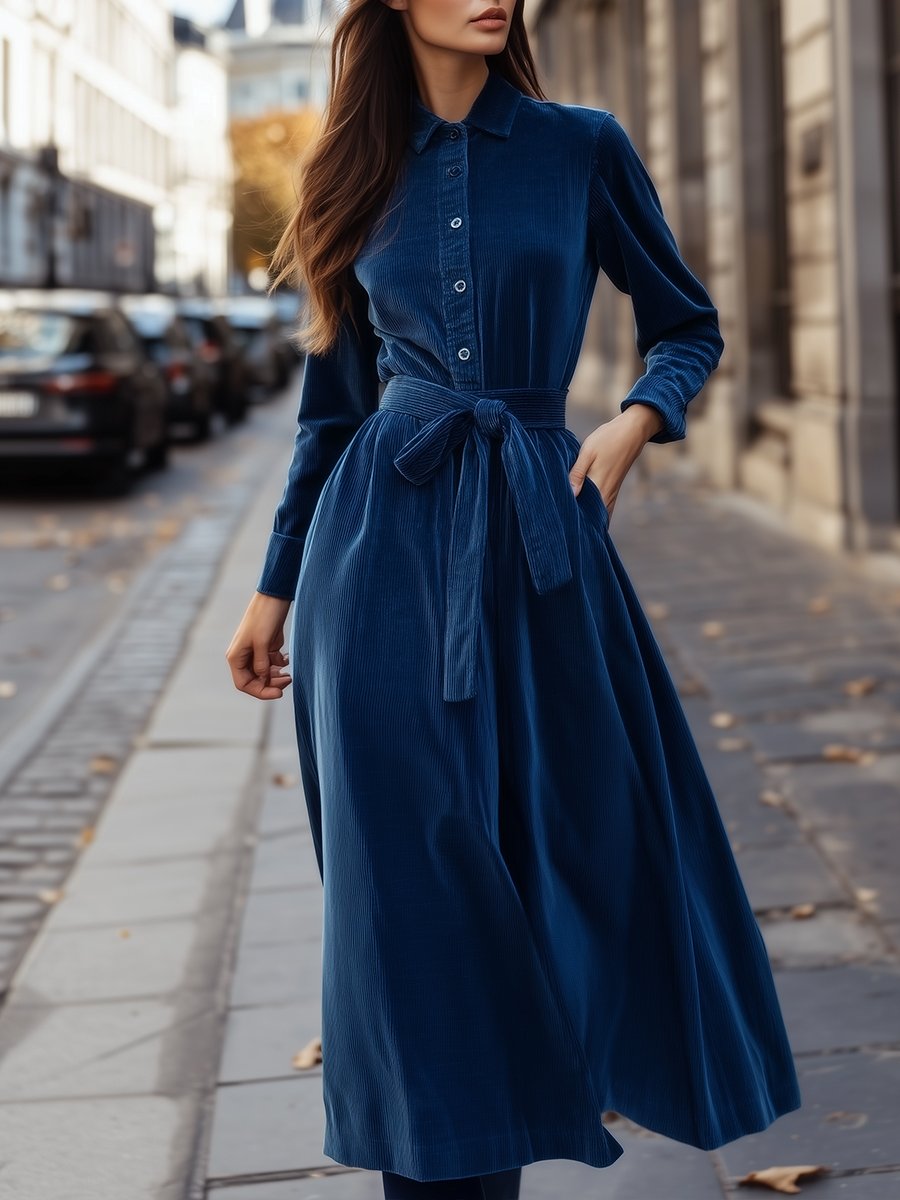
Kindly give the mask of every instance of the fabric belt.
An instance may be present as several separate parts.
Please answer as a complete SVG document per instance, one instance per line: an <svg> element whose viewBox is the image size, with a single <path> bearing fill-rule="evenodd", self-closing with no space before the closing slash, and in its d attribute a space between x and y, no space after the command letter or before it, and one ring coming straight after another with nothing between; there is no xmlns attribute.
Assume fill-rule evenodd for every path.
<svg viewBox="0 0 900 1200"><path fill-rule="evenodd" d="M396 375L388 380L378 406L424 419L427 423L394 455L394 465L411 482L418 485L431 478L459 443L464 443L460 475L453 507L448 566L443 672L443 700L467 700L475 695L475 670L480 623L483 568L487 542L489 439L501 439L501 459L517 514L533 586L541 594L566 583L572 576L565 531L539 446L525 429L564 428L567 389L539 388L461 391L412 376Z"/></svg>

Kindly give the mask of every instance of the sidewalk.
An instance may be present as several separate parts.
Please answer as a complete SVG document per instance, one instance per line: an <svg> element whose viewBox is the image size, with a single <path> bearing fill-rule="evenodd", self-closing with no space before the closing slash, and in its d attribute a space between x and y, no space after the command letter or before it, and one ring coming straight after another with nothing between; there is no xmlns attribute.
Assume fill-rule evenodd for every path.
<svg viewBox="0 0 900 1200"><path fill-rule="evenodd" d="M322 1147L321 1065L298 1071L291 1059L319 1030L321 888L298 780L290 701L259 705L225 687L223 649L248 595L280 485L279 479L258 496L194 630L188 648L65 891L19 971L0 1028L0 1200L176 1200L381 1200L378 1173L347 1169L324 1157ZM823 1164L830 1174L798 1182L809 1196L871 1200L900 1196L900 792L900 574L880 579L790 537L746 499L716 495L678 471L644 481L633 472L616 506L611 533L641 595L682 694L771 955L801 1075L804 1108L709 1155L615 1120L609 1124L626 1153L605 1172L568 1161L531 1164L523 1172L522 1200L589 1197L606 1200L720 1200L749 1170Z"/></svg>

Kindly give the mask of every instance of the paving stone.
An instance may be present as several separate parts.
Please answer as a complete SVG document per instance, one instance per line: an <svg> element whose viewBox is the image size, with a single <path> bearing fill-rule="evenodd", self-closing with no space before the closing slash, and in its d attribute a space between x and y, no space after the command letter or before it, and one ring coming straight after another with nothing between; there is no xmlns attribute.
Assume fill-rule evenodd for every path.
<svg viewBox="0 0 900 1200"><path fill-rule="evenodd" d="M602 1196L604 1200L722 1200L723 1192L718 1182L712 1157L706 1152L633 1127L631 1131L620 1129L621 1122L612 1122L607 1127L623 1148L623 1153L610 1167L598 1168L571 1160L546 1160L525 1166L522 1175L521 1200L559 1200L563 1197L579 1200Z"/></svg>
<svg viewBox="0 0 900 1200"><path fill-rule="evenodd" d="M108 1200L175 1200L175 1193L170 1190L173 1170L170 1146L177 1141L182 1120L179 1101L159 1096L116 1098L35 1101L27 1104L0 1104L0 1143L3 1147L3 1170L0 1179L0 1196L5 1200Z"/></svg>
<svg viewBox="0 0 900 1200"><path fill-rule="evenodd" d="M207 1200L385 1200L380 1172L345 1170L312 1177L268 1183L261 1183L208 1189ZM527 1200L526 1194L522 1191L522 1200Z"/></svg>
<svg viewBox="0 0 900 1200"><path fill-rule="evenodd" d="M857 965L811 970L794 969L775 971L775 979L793 1050L797 1053L889 1044L900 1048L900 966L886 964L878 966Z"/></svg>
<svg viewBox="0 0 900 1200"><path fill-rule="evenodd" d="M900 872L896 869L900 856L900 822L897 817L900 794L900 755L887 755L864 766L848 763L811 764L792 768L786 778L791 801L820 832L820 841L826 853L851 879L854 887L877 889L877 913L885 920L900 918Z"/></svg>
<svg viewBox="0 0 900 1200"><path fill-rule="evenodd" d="M57 1008L18 1006L8 1008L0 1025L0 1102L53 1097L149 1094L157 1091L163 1038L175 1019L175 1006L172 1002L128 1001L114 1003L65 1005ZM192 1014L183 1011L178 1017L186 1031L211 1019L207 1005Z"/></svg>
<svg viewBox="0 0 900 1200"><path fill-rule="evenodd" d="M227 1083L288 1077L301 1078L321 1073L321 1064L298 1072L291 1064L294 1055L313 1038L321 1035L321 999L316 994L305 1001L230 1010L220 1070L220 1080Z"/></svg>
<svg viewBox="0 0 900 1200"><path fill-rule="evenodd" d="M216 1099L216 1117L213 1127L207 1171L209 1180L231 1176L334 1165L334 1161L323 1154L324 1118L321 1076L293 1080L223 1085L218 1088Z"/></svg>
<svg viewBox="0 0 900 1200"><path fill-rule="evenodd" d="M127 926L132 923L192 916L202 911L212 868L218 863L219 869L235 869L240 851L223 851L213 859L208 856L188 856L146 863L109 864L83 872L76 868L66 885L66 904L58 911L55 928L60 929L94 926Z"/></svg>
<svg viewBox="0 0 900 1200"><path fill-rule="evenodd" d="M302 955L290 946L276 945L249 945L244 948L238 960L231 993L231 1002L233 1006L266 1005L319 1001L321 994L321 955L306 950Z"/></svg>
<svg viewBox="0 0 900 1200"><path fill-rule="evenodd" d="M251 892L244 909L240 945L275 945L289 943L299 948L302 943L312 941L318 943L321 938L323 915L323 888L311 884L305 887Z"/></svg>
<svg viewBox="0 0 900 1200"><path fill-rule="evenodd" d="M259 840L256 852L251 887L255 888L263 880L267 888L284 888L299 887L320 881L311 833L307 829L292 833Z"/></svg>
<svg viewBox="0 0 900 1200"><path fill-rule="evenodd" d="M828 871L820 855L808 845L801 843L789 843L784 845L738 848L736 857L741 875L755 909L786 907L809 902L820 904L847 902L848 898L845 889Z"/></svg>
<svg viewBox="0 0 900 1200"><path fill-rule="evenodd" d="M832 1168L855 1169L900 1163L900 1054L894 1051L861 1051L854 1053L801 1057L797 1061L802 1100L802 1107L777 1119L766 1131L735 1140L716 1151L733 1177L770 1165L786 1163L822 1164Z"/></svg>
<svg viewBox="0 0 900 1200"><path fill-rule="evenodd" d="M28 976L28 988L10 996L9 1005L52 1004L159 996L173 993L184 986L192 956L196 953L195 940L197 932L192 919L134 926L124 938L115 927L46 932L31 958Z"/></svg>
<svg viewBox="0 0 900 1200"><path fill-rule="evenodd" d="M805 967L828 964L838 965L856 960L877 960L885 955L884 943L877 930L863 921L859 914L853 910L821 909L812 917L800 919L761 919L760 924L771 962L775 966Z"/></svg>

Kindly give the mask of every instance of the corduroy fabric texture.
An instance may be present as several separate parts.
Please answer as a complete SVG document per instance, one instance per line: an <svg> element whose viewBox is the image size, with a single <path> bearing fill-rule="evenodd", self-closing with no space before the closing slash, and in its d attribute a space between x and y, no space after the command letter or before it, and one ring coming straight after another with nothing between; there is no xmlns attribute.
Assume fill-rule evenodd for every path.
<svg viewBox="0 0 900 1200"><path fill-rule="evenodd" d="M599 270L631 296L644 372L621 403L652 403L665 417L657 442L685 437L685 409L717 364L724 347L711 297L681 259L652 182L621 124L606 110L533 100L493 72L463 122L446 123L414 97L411 139L385 231L371 236L354 265L359 335L345 322L336 351L305 362L294 452L257 588L295 601L290 638L292 686L301 773L323 887L322 1030L325 1153L338 1162L426 1181L500 1172L545 1158L571 1158L604 1168L623 1152L601 1118L610 1109L660 1133L707 1150L761 1128L801 1104L798 1083L765 947L674 683L615 546L601 491L588 479L576 498L567 478L580 444L564 423L564 405Z"/></svg>
<svg viewBox="0 0 900 1200"><path fill-rule="evenodd" d="M456 1179L422 1182L388 1172L382 1174L383 1189L385 1200L519 1200L521 1180L521 1167L508 1171Z"/></svg>

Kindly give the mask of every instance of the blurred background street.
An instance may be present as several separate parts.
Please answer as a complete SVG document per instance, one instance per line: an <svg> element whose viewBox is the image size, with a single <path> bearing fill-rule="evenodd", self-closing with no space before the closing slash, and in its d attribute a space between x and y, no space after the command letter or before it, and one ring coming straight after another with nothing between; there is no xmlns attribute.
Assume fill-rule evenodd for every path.
<svg viewBox="0 0 900 1200"><path fill-rule="evenodd" d="M252 593L292 449L303 357L290 340L301 298L288 290L268 296L266 263L293 200L293 169L326 97L330 31L340 8L320 0L0 0L0 1200L378 1200L378 1173L349 1169L323 1157L319 1025L321 891L297 768L290 697L265 705L235 691L223 654ZM721 365L690 407L685 442L648 446L621 489L610 528L676 679L770 954L800 1072L805 1105L763 1132L707 1154L608 1116L627 1153L603 1173L566 1160L525 1167L522 1199L715 1200L753 1187L859 1200L900 1197L900 271L900 0L526 0L526 20L548 98L612 109L641 149L685 258L710 287L727 341ZM570 425L580 437L614 413L639 371L630 302L601 277L570 399Z"/></svg>

